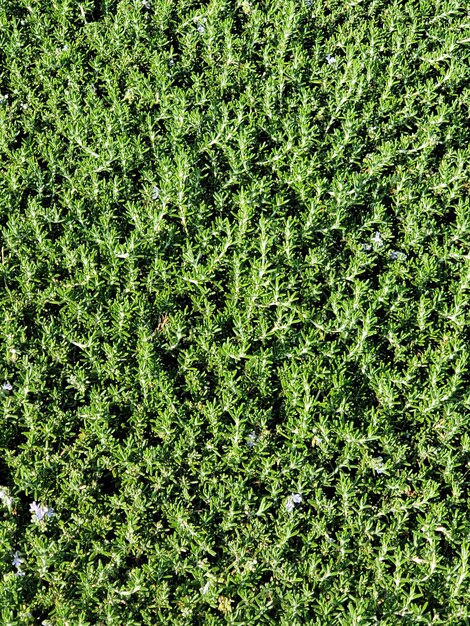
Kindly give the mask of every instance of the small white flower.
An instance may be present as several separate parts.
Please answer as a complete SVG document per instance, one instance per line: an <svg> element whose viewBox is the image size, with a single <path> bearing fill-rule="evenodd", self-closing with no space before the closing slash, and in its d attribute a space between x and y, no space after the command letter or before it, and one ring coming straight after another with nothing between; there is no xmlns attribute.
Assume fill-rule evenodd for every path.
<svg viewBox="0 0 470 626"><path fill-rule="evenodd" d="M255 432L253 431L248 435L247 440L247 444L250 448L254 446L257 440L257 437Z"/></svg>
<svg viewBox="0 0 470 626"><path fill-rule="evenodd" d="M0 491L0 499L8 509L9 508L11 507L13 500L11 497L10 498L2 488Z"/></svg>
<svg viewBox="0 0 470 626"><path fill-rule="evenodd" d="M204 31L205 33L205 28L203 24L207 22L207 18L205 17L204 17L197 18L198 22L199 22L197 28L198 32L202 34Z"/></svg>
<svg viewBox="0 0 470 626"><path fill-rule="evenodd" d="M12 385L8 382L4 382L2 386L3 390L11 391L13 389Z"/></svg>
<svg viewBox="0 0 470 626"><path fill-rule="evenodd" d="M152 199L155 200L159 198L160 191L158 187L156 186L155 185L152 189Z"/></svg>
<svg viewBox="0 0 470 626"><path fill-rule="evenodd" d="M365 251L370 251L372 247L370 244L362 244L362 249Z"/></svg>
<svg viewBox="0 0 470 626"><path fill-rule="evenodd" d="M384 246L383 245L383 242L380 233L377 231L372 239L372 241L378 245L380 247Z"/></svg>
<svg viewBox="0 0 470 626"><path fill-rule="evenodd" d="M302 496L299 494L291 494L291 496L289 496L287 500L286 507L287 511L290 512L294 509L295 504L299 504L302 500Z"/></svg>
<svg viewBox="0 0 470 626"><path fill-rule="evenodd" d="M336 58L328 54L326 57L328 64L332 64L336 63Z"/></svg>
<svg viewBox="0 0 470 626"><path fill-rule="evenodd" d="M210 585L210 583L208 580L205 585L200 590L201 594L205 594L208 593Z"/></svg>

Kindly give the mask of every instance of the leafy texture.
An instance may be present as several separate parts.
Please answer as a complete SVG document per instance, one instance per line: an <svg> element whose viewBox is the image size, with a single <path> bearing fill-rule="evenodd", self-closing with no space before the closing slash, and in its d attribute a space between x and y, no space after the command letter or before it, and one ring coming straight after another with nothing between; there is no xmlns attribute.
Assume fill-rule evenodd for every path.
<svg viewBox="0 0 470 626"><path fill-rule="evenodd" d="M0 427L0 622L5 625L278 624L288 625L465 624L469 618L469 344L470 233L469 12L464 1L299 1L87 0L0 1L0 345L2 376Z"/></svg>

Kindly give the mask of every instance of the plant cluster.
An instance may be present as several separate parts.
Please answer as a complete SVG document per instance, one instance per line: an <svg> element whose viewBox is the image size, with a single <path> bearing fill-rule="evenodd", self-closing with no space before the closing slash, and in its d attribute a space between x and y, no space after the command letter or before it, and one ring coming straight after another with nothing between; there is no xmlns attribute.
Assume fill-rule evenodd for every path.
<svg viewBox="0 0 470 626"><path fill-rule="evenodd" d="M101 626L257 624L351 626L469 624L469 344L470 233L469 12L464 0L209 0L0 0L0 622L6 626Z"/></svg>

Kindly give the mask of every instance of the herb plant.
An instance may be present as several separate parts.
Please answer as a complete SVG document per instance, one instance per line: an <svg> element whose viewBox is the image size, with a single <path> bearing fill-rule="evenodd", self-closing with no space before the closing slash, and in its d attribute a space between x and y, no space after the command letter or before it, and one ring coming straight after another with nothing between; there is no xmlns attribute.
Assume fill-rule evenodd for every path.
<svg viewBox="0 0 470 626"><path fill-rule="evenodd" d="M469 375L470 203L469 161L470 31L468 4L460 0L208 0L0 0L0 377L0 623L6 626L205 625L461 625L470 623L469 560L470 379Z"/></svg>

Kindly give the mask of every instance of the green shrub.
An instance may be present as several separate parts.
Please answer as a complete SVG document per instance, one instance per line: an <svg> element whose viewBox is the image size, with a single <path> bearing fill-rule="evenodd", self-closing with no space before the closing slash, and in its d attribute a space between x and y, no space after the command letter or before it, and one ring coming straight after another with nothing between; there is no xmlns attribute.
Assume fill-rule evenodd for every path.
<svg viewBox="0 0 470 626"><path fill-rule="evenodd" d="M462 0L397 2L349 0L272 1L98 0L0 1L0 218L1 228L0 325L1 374L0 459L0 616L4 626L287 624L292 625L469 624L468 584L469 348L469 36L468 9Z"/></svg>

